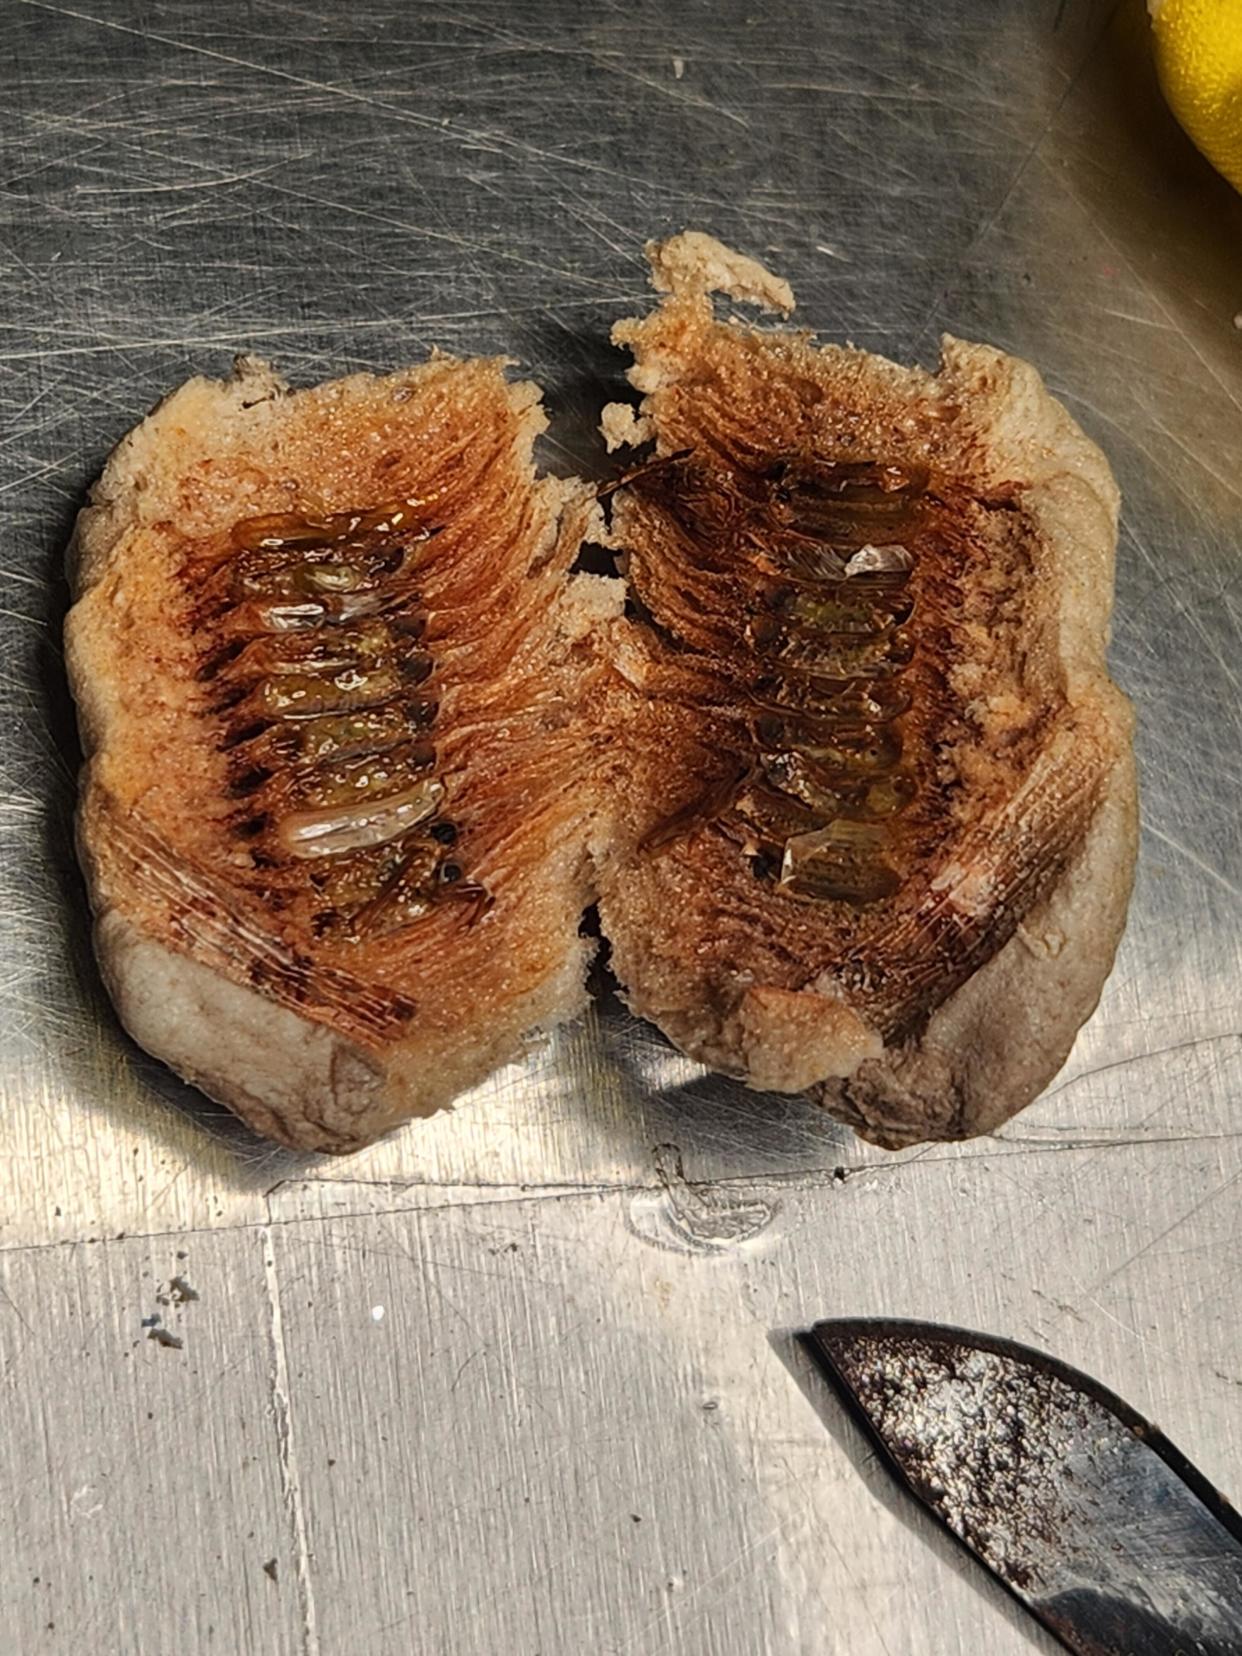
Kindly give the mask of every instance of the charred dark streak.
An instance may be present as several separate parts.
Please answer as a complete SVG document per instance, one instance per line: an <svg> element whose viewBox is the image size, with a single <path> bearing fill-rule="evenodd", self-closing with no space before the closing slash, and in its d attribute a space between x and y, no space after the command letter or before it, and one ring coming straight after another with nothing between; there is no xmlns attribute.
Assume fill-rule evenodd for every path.
<svg viewBox="0 0 1242 1656"><path fill-rule="evenodd" d="M358 978L324 962L308 970L305 955L262 928L254 927L243 908L237 907L231 883L217 877L211 870L173 856L165 843L130 813L113 808L108 817L108 854L124 877L147 889L166 906L171 934L181 948L236 982L262 984L265 992L277 1001L301 1011L325 1010L340 1033L365 1043L394 1036L406 1026L415 1013L415 1003L409 997Z"/></svg>
<svg viewBox="0 0 1242 1656"><path fill-rule="evenodd" d="M209 715L218 720L218 745L229 756L229 795L240 802L231 833L248 850L265 892L301 886L312 897L311 934L357 941L403 930L448 895L469 900L471 916L488 902L486 891L465 878L459 857L447 855L458 829L439 816L446 790L437 773L433 731L439 703L424 690L436 670L432 653L420 646L429 622L420 591L424 553L438 529L425 521L424 502L408 498L374 509L308 515L274 514L243 519L234 526L227 551L205 583L202 614L212 616L211 636L198 671Z"/></svg>
<svg viewBox="0 0 1242 1656"><path fill-rule="evenodd" d="M844 461L793 455L745 465L680 453L635 471L627 480L641 508L656 508L668 532L670 602L660 628L679 648L698 651L726 687L744 706L749 741L735 768L647 838L652 848L707 825L735 842L758 878L788 897L866 905L894 895L904 884L902 817L919 793L920 782L904 752L902 720L913 700L906 674L914 658L916 545L927 532L927 470L869 459Z"/></svg>
<svg viewBox="0 0 1242 1656"><path fill-rule="evenodd" d="M683 449L665 456L656 457L629 469L616 478L600 484L596 489L596 498L601 500L609 497L619 489L627 486L660 470L674 466L690 457L693 451L689 449Z"/></svg>

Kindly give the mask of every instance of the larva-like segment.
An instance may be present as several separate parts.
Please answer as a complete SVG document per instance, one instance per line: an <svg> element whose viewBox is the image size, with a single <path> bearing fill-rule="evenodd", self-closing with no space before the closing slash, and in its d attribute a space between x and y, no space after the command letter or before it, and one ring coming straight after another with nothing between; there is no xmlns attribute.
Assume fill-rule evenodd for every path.
<svg viewBox="0 0 1242 1656"><path fill-rule="evenodd" d="M706 476L689 453L637 475L628 486L674 518L699 556L685 559L688 580L706 563L743 589L733 637L716 643L721 680L739 686L748 738L733 777L706 790L702 800L652 832L653 843L709 822L735 840L758 876L793 898L866 904L894 894L902 884L901 814L917 794L917 778L903 762L901 719L911 699L902 679L914 656L912 573L917 559L904 540L917 532L926 471L876 463L791 458L774 461L758 473ZM669 627L678 646L700 645L693 624L679 628L675 616ZM697 501L711 501L713 512L695 511Z"/></svg>
<svg viewBox="0 0 1242 1656"><path fill-rule="evenodd" d="M241 520L231 529L231 554L216 574L215 634L205 650L200 678L231 766L231 792L240 801L232 830L262 863L280 872L303 867L316 896L311 920L316 932L362 939L403 929L449 894L481 903L487 899L451 851L457 829L440 814L447 788L436 771L434 657L419 645L427 623L416 578L420 553L434 533L422 501L409 497L375 509L310 516L271 514Z"/></svg>

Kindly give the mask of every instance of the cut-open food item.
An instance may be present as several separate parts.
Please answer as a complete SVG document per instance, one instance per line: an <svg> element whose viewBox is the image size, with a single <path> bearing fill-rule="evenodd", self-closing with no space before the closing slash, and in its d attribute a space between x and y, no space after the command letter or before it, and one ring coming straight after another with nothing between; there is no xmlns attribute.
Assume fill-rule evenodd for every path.
<svg viewBox="0 0 1242 1656"><path fill-rule="evenodd" d="M1124 919L1137 839L1130 711L1105 668L1117 499L1107 464L1024 362L950 339L937 375L714 316L713 291L788 312L788 285L705 236L689 232L650 249L662 304L646 319L618 324L642 404L604 410L608 444L652 446L603 489L535 475L531 449L544 421L534 386L507 381L502 363L441 358L387 377L360 375L296 393L248 358L229 382L189 381L121 442L77 524L66 648L86 754L78 829L104 974L123 1021L140 1043L267 1135L300 1147L344 1151L445 1103L583 1004L588 947L579 920L595 900L628 1002L695 1058L763 1089L812 1093L866 1135L890 1145L983 1132L1029 1101L1057 1069L1100 993ZM570 569L586 536L617 548L629 586Z"/></svg>
<svg viewBox="0 0 1242 1656"><path fill-rule="evenodd" d="M123 1021L143 1045L266 1134L296 1146L337 1151L358 1147L410 1115L429 1113L521 1051L523 1037L580 1009L587 961L578 921L591 896L585 845L595 808L585 712L599 663L584 643L596 616L619 603L617 584L567 573L595 507L582 486L535 476L530 448L544 421L534 386L506 382L502 364L438 359L411 371L290 392L263 363L243 360L229 383L192 380L168 399L117 448L79 521L70 563L76 601L67 625L68 656L87 754L78 827L103 971Z"/></svg>
<svg viewBox="0 0 1242 1656"><path fill-rule="evenodd" d="M788 312L787 285L693 231L649 249L663 302L648 318L619 323L613 337L632 352L640 409L612 405L602 419L608 443L655 444L612 496L612 544L623 552L635 617L620 648L614 726L626 732L625 766L615 771L608 848L597 873L601 919L629 1003L695 1058L765 1089L814 1092L834 1113L886 1146L984 1132L1030 1101L1059 1067L1101 992L1124 920L1137 841L1130 707L1106 673L1118 496L1106 462L1028 365L994 349L946 338L937 375L793 333L716 320L713 290Z"/></svg>

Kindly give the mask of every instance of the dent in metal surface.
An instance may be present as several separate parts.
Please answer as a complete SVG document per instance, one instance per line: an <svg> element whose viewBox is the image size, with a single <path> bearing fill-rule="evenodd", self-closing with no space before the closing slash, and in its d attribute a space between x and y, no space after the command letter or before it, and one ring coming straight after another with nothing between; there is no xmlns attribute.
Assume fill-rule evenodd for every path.
<svg viewBox="0 0 1242 1656"><path fill-rule="evenodd" d="M7 313L0 341L0 698L0 1126L3 1379L18 1533L3 1609L34 1656L75 1630L94 1653L162 1652L174 1612L187 1656L222 1648L321 1651L434 1647L521 1652L840 1653L1028 1651L1027 1633L922 1532L876 1507L844 1448L836 1454L765 1332L834 1313L944 1317L1037 1341L1101 1376L1167 1427L1224 1487L1242 1487L1236 1315L1242 855L1237 807L1240 308L1242 207L1163 111L1146 56L1141 1L940 6L661 4L312 5L6 2L0 250ZM69 837L76 751L58 651L63 543L86 486L134 418L190 372L224 373L235 350L265 351L297 382L418 359L430 347L511 354L549 390L551 466L602 475L597 410L625 390L607 328L646 301L641 242L688 225L709 229L788 275L808 323L901 359L931 361L943 327L1028 355L1111 456L1125 495L1113 664L1138 703L1146 828L1131 924L1101 1006L1048 1095L991 1141L884 1157L799 1100L757 1097L705 1075L610 1001L443 1115L343 1163L312 1163L264 1148L124 1042L95 977ZM129 1383L127 1259L187 1239L219 1249L221 1288L181 1317L181 1351L146 1341ZM76 1529L65 1508L100 1431L108 1439L109 1532ZM186 1620L189 1535L211 1559L214 1617ZM186 1426L152 1468L140 1437L146 1410ZM251 1586L231 1546L283 1523Z"/></svg>

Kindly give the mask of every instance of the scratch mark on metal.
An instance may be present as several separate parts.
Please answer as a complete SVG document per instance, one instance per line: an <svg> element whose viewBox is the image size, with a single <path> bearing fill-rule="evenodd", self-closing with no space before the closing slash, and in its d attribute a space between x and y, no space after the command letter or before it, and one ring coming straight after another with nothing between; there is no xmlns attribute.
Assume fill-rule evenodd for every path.
<svg viewBox="0 0 1242 1656"><path fill-rule="evenodd" d="M279 1284L271 1229L265 1225L258 1228L270 1316L271 1369L270 1374L271 1401L283 1495L289 1519L302 1621L302 1656L321 1656L306 1517L291 1414L291 1395Z"/></svg>
<svg viewBox="0 0 1242 1656"><path fill-rule="evenodd" d="M1216 1199L1242 1180L1242 1171L1234 1173L1206 1194L1158 1234L1133 1251L1117 1266L1093 1283L1089 1291L1093 1297L1101 1289L1158 1246Z"/></svg>
<svg viewBox="0 0 1242 1656"><path fill-rule="evenodd" d="M1242 901L1242 888L1234 884L1223 871L1211 864L1171 834L1156 827L1149 822L1144 822L1143 831L1163 843L1198 869L1210 879L1237 900Z"/></svg>
<svg viewBox="0 0 1242 1656"><path fill-rule="evenodd" d="M1151 1051L1138 1053L1090 1068L1070 1077L1043 1095L1044 1102L1092 1077L1152 1060L1174 1053L1214 1045L1220 1042L1242 1040L1242 1032L1223 1032L1215 1035L1201 1037L1157 1048ZM1002 1131L992 1136L999 1142L1023 1142L1019 1139L1011 1138Z"/></svg>

